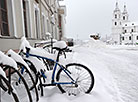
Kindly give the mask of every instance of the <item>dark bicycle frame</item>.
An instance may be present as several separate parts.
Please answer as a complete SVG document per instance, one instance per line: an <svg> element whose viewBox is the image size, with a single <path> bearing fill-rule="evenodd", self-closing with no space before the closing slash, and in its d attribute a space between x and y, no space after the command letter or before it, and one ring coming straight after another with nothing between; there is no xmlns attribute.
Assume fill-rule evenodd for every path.
<svg viewBox="0 0 138 102"><path fill-rule="evenodd" d="M58 61L59 61L60 51L58 53L56 61L52 59L45 57L33 54L30 54L28 50L26 53L24 53L28 59L29 56L35 57L39 59L41 59L45 60L43 59L51 61L55 63L53 71L52 76L51 84L40 84L42 85L39 87L43 88L41 86L54 86L60 84L76 84L75 80L70 76L71 72L64 67L64 66L59 64ZM71 80L71 82L55 82L54 77L55 77L55 73L56 71L58 65L66 74ZM41 73L44 78L46 78L46 77L42 71ZM41 94L42 96L44 95L42 94Z"/></svg>

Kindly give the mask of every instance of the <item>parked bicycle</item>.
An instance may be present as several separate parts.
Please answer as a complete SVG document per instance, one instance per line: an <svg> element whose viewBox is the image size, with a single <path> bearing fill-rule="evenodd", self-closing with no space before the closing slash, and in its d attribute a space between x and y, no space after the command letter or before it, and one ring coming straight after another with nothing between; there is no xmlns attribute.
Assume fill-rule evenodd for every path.
<svg viewBox="0 0 138 102"><path fill-rule="evenodd" d="M9 85L13 86L17 93L19 97L20 102L22 100L23 102L26 101L33 102L31 94L27 84L25 80L21 74L19 73L16 62L11 58L6 55L0 51L0 66L4 71L6 74L7 79L8 77L8 81Z"/></svg>
<svg viewBox="0 0 138 102"><path fill-rule="evenodd" d="M28 58L31 57L38 58L40 60L48 60L53 62L54 64L53 71L52 75L51 82L50 84L43 83L43 79L44 81L47 77L44 72L44 70L40 70L40 71L37 75L36 73L36 78L39 79L40 83L39 85L41 92L42 97L43 95L43 87L48 86L57 86L63 94L64 92L68 93L70 95L76 95L82 92L86 93L90 93L94 85L94 77L90 69L86 67L86 66L79 63L72 63L65 65L65 66L59 63L59 58L62 53L66 56L65 51L67 48L66 42L60 41L56 43L55 43L53 47L53 49L57 50L58 51L57 55L56 60L49 58L46 56L44 56L45 54L38 51L39 53L36 52L36 49L33 53L33 49L35 48L28 47L30 46L24 44L24 48L21 50L20 54L25 55L27 59ZM23 49L27 50L26 51L25 53ZM59 70L56 68L60 68ZM38 69L36 68L35 68L36 70ZM58 71L57 73L55 72Z"/></svg>
<svg viewBox="0 0 138 102"><path fill-rule="evenodd" d="M19 102L19 100L16 93L15 92L15 91L9 83L6 77L5 73L0 66L0 90L2 91L4 92L0 92L0 101L1 102L4 100L1 100L2 97L4 97L4 94L7 94L13 97L10 99L13 99L9 101L11 102L15 101L13 102ZM1 90L1 89L2 89L3 90Z"/></svg>
<svg viewBox="0 0 138 102"><path fill-rule="evenodd" d="M6 54L13 59L14 59L17 64L18 71L20 72L20 73L24 78L27 83L28 86L30 90L34 92L35 92L36 99L38 102L39 98L39 97L38 93L34 79L32 75L33 75L33 71L31 70L30 69L26 62L22 59L22 57L12 50L10 49ZM34 88L34 91L33 90Z"/></svg>

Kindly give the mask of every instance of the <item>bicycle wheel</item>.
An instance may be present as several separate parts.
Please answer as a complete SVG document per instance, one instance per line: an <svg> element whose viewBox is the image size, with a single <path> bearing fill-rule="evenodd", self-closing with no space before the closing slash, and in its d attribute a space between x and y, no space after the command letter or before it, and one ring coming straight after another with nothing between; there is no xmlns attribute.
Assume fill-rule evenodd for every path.
<svg viewBox="0 0 138 102"><path fill-rule="evenodd" d="M12 95L13 98L12 98L12 100L9 101L12 102L12 100L15 102L19 102L19 100L15 92L13 91L13 89L6 78L1 75L0 75L0 86L3 90L5 92L9 90L9 93L8 93L9 95ZM6 97L6 98L8 98ZM7 94L7 93L6 93Z"/></svg>
<svg viewBox="0 0 138 102"><path fill-rule="evenodd" d="M25 80L22 76L19 72L17 72L19 71L14 68L7 65L6 64L3 68L3 69L6 73L6 75L8 78L9 83L13 86L17 93L21 102L27 102L25 101L32 102L33 102L31 94L27 84Z"/></svg>
<svg viewBox="0 0 138 102"><path fill-rule="evenodd" d="M65 69L73 79L75 82L75 84L59 84L57 85L61 92L64 93L66 92L67 93L70 95L76 95L80 93L90 93L94 85L94 77L91 71L85 66L81 64L73 63L66 65L66 68L68 69ZM60 69L57 74L56 79L59 82L72 82L72 81L65 72L61 69Z"/></svg>
<svg viewBox="0 0 138 102"><path fill-rule="evenodd" d="M36 86L38 82L38 74L36 69L32 62L26 59L23 60L28 64L28 65L30 69L32 77L33 77L35 84ZM31 89L35 87L33 85Z"/></svg>
<svg viewBox="0 0 138 102"><path fill-rule="evenodd" d="M34 75L34 71L30 70L30 71L26 68L27 67L22 64L23 63L17 62L17 66L19 69L18 68L19 71L26 81L28 86L30 90L35 89L36 100L38 101L39 99L38 92L36 86L36 81L35 83L34 79L32 75Z"/></svg>

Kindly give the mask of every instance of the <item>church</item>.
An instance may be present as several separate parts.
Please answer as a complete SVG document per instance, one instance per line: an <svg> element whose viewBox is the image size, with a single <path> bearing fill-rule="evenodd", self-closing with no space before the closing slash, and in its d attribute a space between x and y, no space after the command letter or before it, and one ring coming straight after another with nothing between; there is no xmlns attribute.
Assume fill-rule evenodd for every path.
<svg viewBox="0 0 138 102"><path fill-rule="evenodd" d="M111 38L112 36L112 41L114 44L127 45L134 45L138 44L138 22L133 22L129 21L129 15L127 10L126 5L124 5L124 9L122 13L120 9L119 10L118 2L116 2L116 6L114 11L113 11L112 26L112 31Z"/></svg>

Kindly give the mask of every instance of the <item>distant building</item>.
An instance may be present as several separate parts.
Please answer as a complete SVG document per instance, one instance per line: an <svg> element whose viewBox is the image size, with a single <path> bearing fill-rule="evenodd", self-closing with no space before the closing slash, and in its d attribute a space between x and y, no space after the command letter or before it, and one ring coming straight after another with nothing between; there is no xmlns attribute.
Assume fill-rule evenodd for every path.
<svg viewBox="0 0 138 102"><path fill-rule="evenodd" d="M116 44L137 44L138 42L138 22L133 22L129 21L129 15L127 11L126 5L124 5L124 9L123 12L121 12L118 6L118 2L116 2L116 6L114 12L113 11L112 26L112 35L111 33L112 38L112 42Z"/></svg>
<svg viewBox="0 0 138 102"><path fill-rule="evenodd" d="M23 35L24 36L29 40L31 44L34 44L34 42L46 39L48 39L48 33L51 33L52 37L58 40L60 40L64 35L64 29L65 21L60 19L60 15L61 16L63 17L61 19L65 19L66 11L65 9L63 14L59 11L63 9L62 6L59 5L59 0L15 0L1 0L0 3L0 50L5 51L11 48L14 49L18 49L20 44L20 39Z"/></svg>

